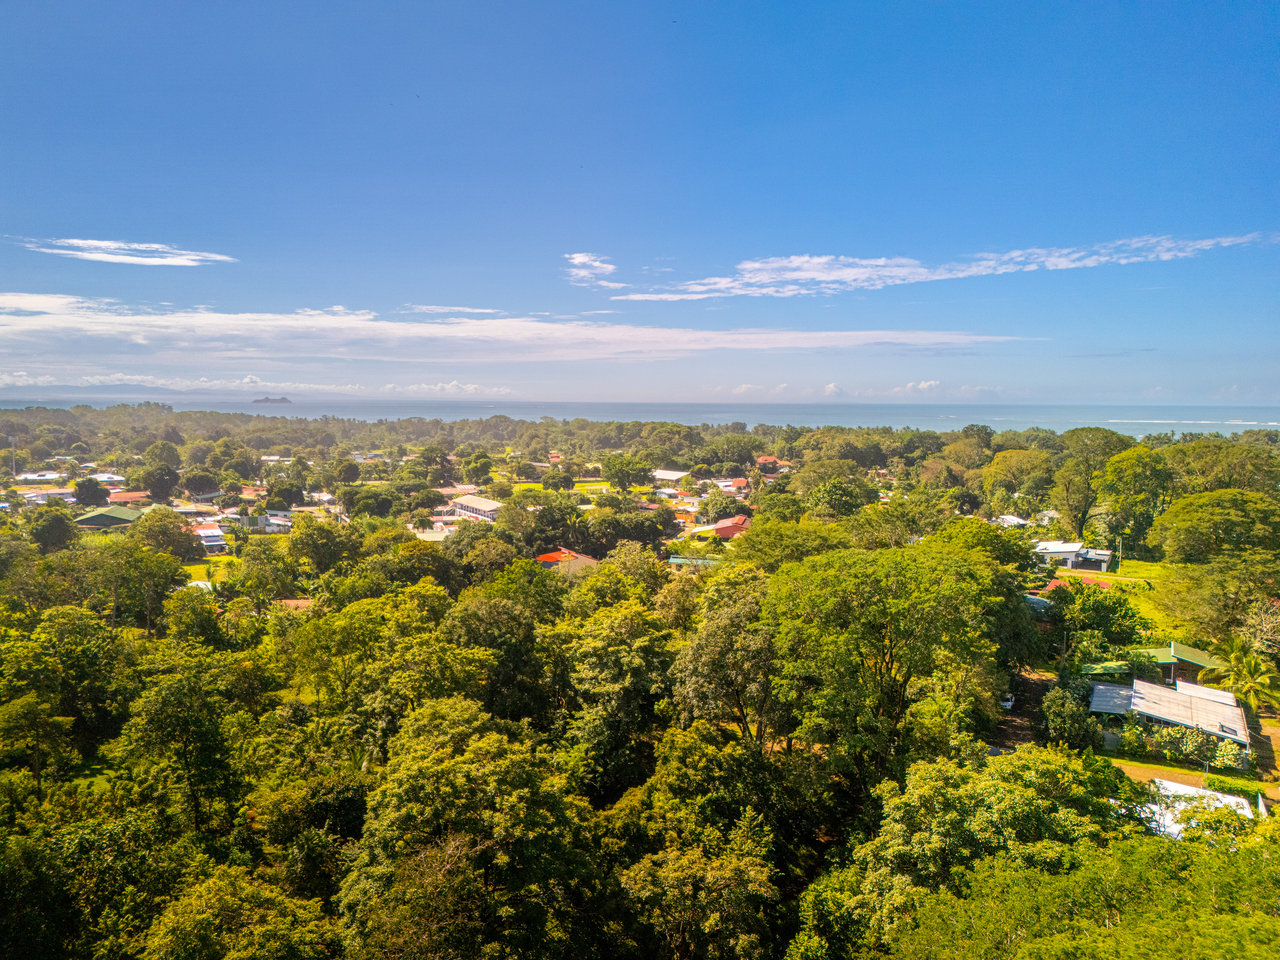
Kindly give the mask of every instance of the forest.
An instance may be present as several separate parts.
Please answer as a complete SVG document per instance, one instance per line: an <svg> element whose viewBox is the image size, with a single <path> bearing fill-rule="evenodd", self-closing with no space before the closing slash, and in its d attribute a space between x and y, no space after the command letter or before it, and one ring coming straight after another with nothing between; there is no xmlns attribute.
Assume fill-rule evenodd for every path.
<svg viewBox="0 0 1280 960"><path fill-rule="evenodd" d="M1213 655L1200 681L1235 694L1261 743L1280 699L1280 431L1129 437L1104 429L1000 431L974 424L949 433L904 429L491 419L363 421L185 412L146 404L0 411L0 500L0 957L153 960L376 958L1014 958L1267 957L1280 945L1280 827L1198 804L1183 812L1178 840L1155 829L1153 787L1121 769L1127 755L1210 771L1255 801L1277 774L1267 749L1229 758L1212 743L1171 744L1131 723L1109 738L1088 710L1088 665L1121 662L1133 677L1154 676L1143 650L1176 641ZM1033 543L1057 538L1115 552L1114 577L1075 577L1044 563ZM745 514L751 523L733 540L693 538L652 472L675 470L702 523ZM463 520L439 539L421 537L463 484L503 503L494 523ZM233 517L226 553L208 557L191 524L197 507ZM121 492L149 510L105 532L76 522ZM569 572L537 558L562 547L591 561ZM289 533L261 533L253 521L287 513ZM1023 709L1035 689L1036 707L1016 732L1006 695ZM745 479L737 497L714 483Z"/></svg>

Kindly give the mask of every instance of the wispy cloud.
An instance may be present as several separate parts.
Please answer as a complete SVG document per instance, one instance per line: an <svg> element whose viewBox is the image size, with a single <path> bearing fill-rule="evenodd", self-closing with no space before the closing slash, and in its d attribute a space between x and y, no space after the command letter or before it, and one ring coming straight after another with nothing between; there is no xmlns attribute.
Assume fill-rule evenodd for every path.
<svg viewBox="0 0 1280 960"><path fill-rule="evenodd" d="M485 316L432 317L416 320L380 318L376 313L338 306L285 313L227 313L209 309L143 310L113 301L52 294L0 293L0 348L25 345L50 357L59 351L100 354L123 349L136 354L141 344L154 353L166 347L192 357L280 355L280 344L289 344L289 352L317 359L343 360L362 359L398 362L449 362L469 359L511 363L562 360L640 359L686 356L712 351L762 351L785 352L891 345L926 348L963 347L1021 339L959 331L919 330L797 330L782 328L744 328L721 330L636 325L592 319L560 320L529 317Z"/></svg>
<svg viewBox="0 0 1280 960"><path fill-rule="evenodd" d="M189 392L218 391L222 392L255 391L365 395L378 394L441 397L464 397L507 396L512 392L508 387L466 383L456 380L438 383L388 384L375 390L358 383L315 382L265 378L250 374L236 377L195 377L175 375L167 376L118 372L62 377L50 375L34 376L22 371L9 374L0 374L0 387L95 387L128 386Z"/></svg>
<svg viewBox="0 0 1280 960"><path fill-rule="evenodd" d="M621 289L629 286L627 284L606 279L616 271L616 265L608 262L609 258L592 253L580 252L563 255L570 265L566 269L566 275L570 282L579 286L595 286L610 289Z"/></svg>
<svg viewBox="0 0 1280 960"><path fill-rule="evenodd" d="M491 308L481 308L452 306L405 304L400 312L421 314L438 315L454 314L459 315L471 315L500 314L505 311Z"/></svg>
<svg viewBox="0 0 1280 960"><path fill-rule="evenodd" d="M433 397L446 396L472 397L483 396L506 396L512 394L510 388L504 386L494 387L471 383L464 383L454 380L447 383L443 382L431 384L421 383L404 385L388 384L381 388L386 392L391 393Z"/></svg>
<svg viewBox="0 0 1280 960"><path fill-rule="evenodd" d="M58 380L58 385L88 387L115 386L132 386L187 391L223 391L254 390L319 392L330 393L360 393L367 389L358 384L319 383L266 379L253 375L222 378L148 375L118 372L103 374L92 374Z"/></svg>
<svg viewBox="0 0 1280 960"><path fill-rule="evenodd" d="M236 258L216 253L182 250L167 244L77 239L46 239L18 238L18 242L32 251L92 261L151 266L196 266L216 262L237 262Z"/></svg>
<svg viewBox="0 0 1280 960"><path fill-rule="evenodd" d="M861 258L830 255L798 255L742 261L733 276L687 281L665 290L615 295L614 300L677 301L743 296L760 297L790 297L819 294L829 295L858 290L877 290L889 286L1042 270L1059 270L1185 259L1213 249L1261 242L1264 238L1259 232L1246 235L1189 240L1165 236L1142 236L1077 248L1030 248L998 253L980 253L962 261L930 266L909 257Z"/></svg>

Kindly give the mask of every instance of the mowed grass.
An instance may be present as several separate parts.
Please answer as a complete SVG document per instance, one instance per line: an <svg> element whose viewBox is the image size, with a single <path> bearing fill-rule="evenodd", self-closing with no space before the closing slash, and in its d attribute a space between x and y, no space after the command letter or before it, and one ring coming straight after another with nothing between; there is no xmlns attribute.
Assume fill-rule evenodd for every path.
<svg viewBox="0 0 1280 960"><path fill-rule="evenodd" d="M208 556L204 561L184 565L183 570L194 580L210 580L210 582L217 582L226 578L228 570L227 565L233 558L229 555ZM212 566L212 575L209 573Z"/></svg>
<svg viewBox="0 0 1280 960"><path fill-rule="evenodd" d="M1120 571L1105 573L1086 571L1057 570L1054 575L1064 579L1081 577L1113 584L1124 592L1141 615L1150 620L1158 632L1180 636L1186 634L1186 625L1169 615L1165 610L1161 602L1174 576L1169 564L1130 560L1123 560Z"/></svg>
<svg viewBox="0 0 1280 960"><path fill-rule="evenodd" d="M610 486L607 481L596 479L576 480L574 484L574 490L581 493L596 494L607 492ZM512 483L513 490L526 489L543 489L541 483L537 481L518 481Z"/></svg>

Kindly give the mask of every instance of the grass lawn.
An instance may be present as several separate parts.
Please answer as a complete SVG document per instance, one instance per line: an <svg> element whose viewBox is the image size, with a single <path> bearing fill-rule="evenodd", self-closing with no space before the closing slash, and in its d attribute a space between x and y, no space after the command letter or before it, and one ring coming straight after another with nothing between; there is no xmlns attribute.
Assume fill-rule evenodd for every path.
<svg viewBox="0 0 1280 960"><path fill-rule="evenodd" d="M1204 773L1202 769L1173 765L1168 765L1132 760L1113 756L1101 751L1099 756L1105 756L1129 777L1140 782L1148 782L1154 779L1162 779L1191 786L1202 787L1204 782ZM1257 786L1269 800L1280 800L1280 784L1258 780ZM1250 779L1241 772L1231 775L1239 779Z"/></svg>
<svg viewBox="0 0 1280 960"><path fill-rule="evenodd" d="M92 763L82 763L74 771L70 781L79 786L97 789L105 787L109 774L118 770L117 765L100 757Z"/></svg>
<svg viewBox="0 0 1280 960"><path fill-rule="evenodd" d="M225 579L227 572L227 565L233 558L229 555L218 555L209 557L197 563L184 565L183 570L188 573L193 580L204 580L209 579L209 566L213 566L212 583Z"/></svg>
<svg viewBox="0 0 1280 960"><path fill-rule="evenodd" d="M1126 560L1121 565L1120 572L1104 573L1089 571L1056 570L1054 575L1061 579L1080 577L1113 584L1124 589L1128 598L1141 615L1152 621L1157 631L1182 637L1186 632L1185 624L1169 616L1159 602L1173 575L1169 564Z"/></svg>
<svg viewBox="0 0 1280 960"><path fill-rule="evenodd" d="M585 480L575 480L574 490L578 492L591 493L602 493L609 490L609 482L598 479L587 479ZM524 489L542 489L541 483L537 481L520 481L512 483L513 490Z"/></svg>

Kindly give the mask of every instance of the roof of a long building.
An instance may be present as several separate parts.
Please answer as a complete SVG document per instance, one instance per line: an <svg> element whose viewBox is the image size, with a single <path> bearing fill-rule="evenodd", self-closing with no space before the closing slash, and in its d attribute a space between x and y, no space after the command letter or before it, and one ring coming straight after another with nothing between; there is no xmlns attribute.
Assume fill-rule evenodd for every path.
<svg viewBox="0 0 1280 960"><path fill-rule="evenodd" d="M455 498L452 503L470 507L474 509L489 511L490 510L496 510L502 506L501 502L484 497L469 494Z"/></svg>
<svg viewBox="0 0 1280 960"><path fill-rule="evenodd" d="M1166 722L1199 729L1214 736L1229 739L1248 746L1249 736L1243 712L1233 696L1230 703L1221 702L1218 691L1187 683L1176 689L1136 679L1130 687L1104 683L1095 683L1090 705L1091 712L1123 715L1131 710L1141 715Z"/></svg>
<svg viewBox="0 0 1280 960"><path fill-rule="evenodd" d="M99 519L112 519L124 522L132 522L143 515L143 511L137 510L122 506L107 506L90 511L76 518L75 522L78 524Z"/></svg>

